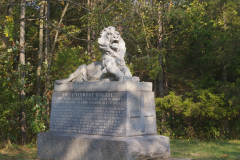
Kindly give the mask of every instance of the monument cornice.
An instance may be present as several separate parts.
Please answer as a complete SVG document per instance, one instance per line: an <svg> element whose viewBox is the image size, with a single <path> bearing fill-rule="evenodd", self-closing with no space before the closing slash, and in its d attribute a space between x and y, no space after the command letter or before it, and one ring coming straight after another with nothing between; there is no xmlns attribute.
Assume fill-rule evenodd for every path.
<svg viewBox="0 0 240 160"><path fill-rule="evenodd" d="M55 92L68 91L109 91L143 91L151 92L152 90L152 83L150 82L122 82L116 81L104 82L95 81L91 82L72 82L60 84L54 84L54 90Z"/></svg>

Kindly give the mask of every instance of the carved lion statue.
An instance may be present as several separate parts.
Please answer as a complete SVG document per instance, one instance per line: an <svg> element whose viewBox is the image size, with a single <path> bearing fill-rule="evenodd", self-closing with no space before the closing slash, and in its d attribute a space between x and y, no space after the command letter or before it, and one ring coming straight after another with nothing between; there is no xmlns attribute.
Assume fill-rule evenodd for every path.
<svg viewBox="0 0 240 160"><path fill-rule="evenodd" d="M62 83L72 82L77 81L77 82L96 81L100 80L117 81L122 81L124 76L125 77L132 77L132 76L128 68L125 64L125 62L124 58L126 50L125 43L118 32L115 29L115 27L110 26L108 27L103 29L98 40L99 48L100 51L102 52L101 61L97 61L87 65L84 64L79 66L68 78L60 80L56 80L55 83L61 84Z"/></svg>

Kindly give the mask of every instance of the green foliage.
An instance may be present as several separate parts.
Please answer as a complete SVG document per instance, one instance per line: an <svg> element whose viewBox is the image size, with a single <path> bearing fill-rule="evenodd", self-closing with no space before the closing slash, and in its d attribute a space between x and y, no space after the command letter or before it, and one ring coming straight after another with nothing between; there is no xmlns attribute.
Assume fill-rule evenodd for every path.
<svg viewBox="0 0 240 160"><path fill-rule="evenodd" d="M82 47L78 46L78 47L67 48L62 50L59 50L57 56L56 54L55 60L53 64L52 71L54 79L60 79L68 77L68 76L76 70L79 65L83 64L87 64L91 63L90 59L92 58L88 55L87 56L87 51L84 51Z"/></svg>
<svg viewBox="0 0 240 160"><path fill-rule="evenodd" d="M21 77L21 71L27 73L31 72L32 67L29 63L25 66L19 65L19 69L14 69L13 64L14 66L14 53L13 51L18 48L9 48L7 52L3 51L0 57L0 102L1 100L0 109L0 115L1 136L0 140L3 141L7 139L13 142L17 143L20 139L20 130L19 126L20 116L22 111L22 107L24 106L26 114L28 139L32 141L38 132L46 131L45 120L46 122L47 118L44 114L45 98L37 97L33 95L32 96L28 96L24 99L20 99L20 92L23 90L28 95L32 85L28 83L28 79L26 78L24 83L22 82ZM36 104L38 98L42 102L40 103ZM39 113L36 117L37 109Z"/></svg>
<svg viewBox="0 0 240 160"><path fill-rule="evenodd" d="M0 61L1 82L0 99L2 103L0 109L0 131L3 135L0 140L10 139L16 142L20 139L19 121L21 108L25 106L27 117L28 140L36 140L36 133L44 131L48 128L49 117L45 114L46 99L50 101L54 80L68 77L79 65L101 60L101 53L98 49L97 39L103 27L114 26L119 31L126 44L127 51L125 59L127 65L134 76L140 77L141 81L155 81L154 90L158 91L159 83L157 79L158 74L163 72L164 86L164 95L167 95L162 99L156 98L159 132L169 135L174 138L186 138L193 137L205 139L212 138L238 138L240 129L239 109L240 63L240 50L239 46L240 28L240 3L235 0L224 1L220 0L192 1L172 1L168 0L160 1L141 0L137 1L123 1L107 0L103 1L91 1L90 7L86 4L80 5L91 10L91 12L70 2L71 9L65 13L60 29L66 32L60 31L54 52L50 55L52 64L47 64L45 54L41 75L41 93L48 97L34 97L36 90L36 71L38 66L39 34L39 20L32 17L26 19L26 49L25 53L27 66L18 65L18 44L13 42L19 40L19 32L20 6L14 4L11 16L5 0L0 7L0 19L1 23L0 30L0 36L9 37L10 41L6 50L2 50L0 43ZM65 2L50 1L51 25L58 26L62 11L66 4ZM39 3L27 2L26 9L26 17L31 16L39 17ZM20 80L20 69L26 71L25 87ZM51 26L50 40L52 44L57 29ZM87 54L89 44L86 40L89 34L89 27L91 40L91 55ZM26 93L26 100L21 100L18 94L24 89ZM45 87L48 73L50 67L50 85ZM162 40L162 46L158 45L161 28ZM160 65L160 55L163 60L163 66ZM76 37L76 39L69 36L70 35Z"/></svg>
<svg viewBox="0 0 240 160"><path fill-rule="evenodd" d="M149 51L153 56L154 54L157 55L147 59L148 66L147 70L149 71L149 75L153 80L157 78L158 73L162 72L163 70L159 63L159 57L161 53L163 57L164 57L163 53L162 53L154 48L153 48Z"/></svg>
<svg viewBox="0 0 240 160"><path fill-rule="evenodd" d="M165 132L167 134L173 138L186 138L215 139L235 138L239 138L238 134L240 125L235 122L240 120L239 118L240 108L240 95L236 96L235 94L232 94L233 88L228 87L224 93L214 94L213 91L200 89L201 90L196 90L183 96L178 96L173 92L163 98L156 98L156 107L158 123L158 130L161 134ZM233 85L234 89L239 91L240 88L239 85ZM234 101L234 105L230 105Z"/></svg>
<svg viewBox="0 0 240 160"><path fill-rule="evenodd" d="M9 41L12 41L13 39L13 33L14 25L14 21L12 17L6 16L7 21L6 19L6 25L4 29L4 32L5 36L10 38Z"/></svg>
<svg viewBox="0 0 240 160"><path fill-rule="evenodd" d="M156 98L157 110L159 128L159 132L169 135L174 138L187 138L212 139L239 138L240 97L239 93L240 89L239 78L239 62L240 51L235 42L239 42L239 28L240 24L239 7L240 4L230 0L225 2L218 0L214 1L194 1L190 3L177 4L168 12L164 13L166 23L165 28L166 36L164 40L165 47L167 51L165 54L166 60L164 67L164 76L166 84L165 95L164 99Z"/></svg>

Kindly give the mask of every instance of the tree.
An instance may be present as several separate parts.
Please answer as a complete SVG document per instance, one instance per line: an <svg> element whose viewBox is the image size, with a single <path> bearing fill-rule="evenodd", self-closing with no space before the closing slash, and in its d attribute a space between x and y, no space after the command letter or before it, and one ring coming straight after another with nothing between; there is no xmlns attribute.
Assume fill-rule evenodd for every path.
<svg viewBox="0 0 240 160"><path fill-rule="evenodd" d="M43 58L43 53L42 55L43 51L43 21L44 5L44 1L41 2L40 14L40 18L41 18L43 19L40 19L39 30L39 44L38 59L37 75L37 90L36 95L39 96L40 96L41 86L41 69Z"/></svg>
<svg viewBox="0 0 240 160"><path fill-rule="evenodd" d="M24 69L25 65L25 19L24 21L25 16L25 12L26 0L21 0L21 13L20 18L23 19L20 23L20 46L19 52L20 50L20 56L19 61L22 66L21 75L22 73L21 82L22 80L22 85L25 86L25 73ZM22 145L25 145L26 141L27 134L26 123L26 117L25 106L23 105L22 107L20 123L21 127L22 141ZM21 95L21 99L25 99L25 98L26 92L25 94L24 88L22 88Z"/></svg>
<svg viewBox="0 0 240 160"><path fill-rule="evenodd" d="M46 23L45 26L45 64L47 65L46 80L44 95L46 96L48 101L47 102L46 111L47 109L47 114L50 115L49 102L50 104L50 96L46 94L49 92L50 75L50 69L51 65L50 60L51 55L50 48L50 31L48 23ZM50 2L49 0L45 2L45 13L46 21L49 22L50 20Z"/></svg>
<svg viewBox="0 0 240 160"><path fill-rule="evenodd" d="M127 52L125 60L133 75L140 77L141 81L154 82L154 89L156 97L161 97L161 110L158 120L164 124L162 120L171 122L171 126L165 126L165 129L171 128L175 135L184 134L192 128L198 132L214 134L218 132L234 137L237 132L239 118L239 90L240 66L239 31L240 3L235 0L224 1L220 0L211 1L183 0L174 1L170 0L140 0L136 1L124 0L120 1L112 0L60 1L50 1L39 3L35 1L25 1L26 15L24 19L19 15L21 7L17 1L11 0L0 1L0 35L5 41L0 40L1 45L7 48L1 47L0 68L1 75L0 99L3 103L0 110L0 124L3 135L0 139L9 139L15 143L24 140L24 134L17 135L16 127L20 126L28 133L27 140L34 140L37 132L46 131L48 119L44 116L49 116L51 94L55 80L65 78L76 69L79 65L101 60L101 53L98 49L97 38L104 27L115 26L126 43ZM209 118L199 113L201 113L212 113ZM19 29L21 25L21 39L19 47ZM21 68L21 85L18 80L20 76L18 69ZM44 104L44 97L48 97L48 104ZM217 132L212 131L215 126L219 126ZM24 99L19 99L20 89ZM216 108L211 112L207 112L212 106ZM23 114L28 115L25 124ZM51 13L51 20L48 16L49 9ZM195 134L200 138L206 135ZM41 67L44 60L46 68ZM178 104L172 103L175 99ZM35 94L39 98L37 102ZM21 125L17 123L20 119ZM205 127L201 127L204 123Z"/></svg>
<svg viewBox="0 0 240 160"><path fill-rule="evenodd" d="M162 7L160 6L163 6L163 2L161 1L159 2L158 13L158 36L157 45L157 49L160 50L159 57L159 65L161 66L161 70L158 74L159 88L159 96L163 98L164 96L164 90L163 73L163 54L162 50L163 36L164 38L163 32L163 28L162 11Z"/></svg>

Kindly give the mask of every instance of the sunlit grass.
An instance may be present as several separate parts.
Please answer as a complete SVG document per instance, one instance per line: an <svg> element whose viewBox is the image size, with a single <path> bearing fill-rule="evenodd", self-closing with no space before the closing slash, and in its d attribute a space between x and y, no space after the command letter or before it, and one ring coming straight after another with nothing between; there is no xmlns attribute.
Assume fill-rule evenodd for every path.
<svg viewBox="0 0 240 160"><path fill-rule="evenodd" d="M184 157L189 158L201 160L240 160L240 141L235 140L229 141L213 141L205 142L207 141L189 140L172 140L170 141L171 149L171 157L176 158Z"/></svg>
<svg viewBox="0 0 240 160"><path fill-rule="evenodd" d="M174 158L182 158L182 157L194 159L199 160L240 160L240 140L222 141L208 141L210 142L195 140L172 140L170 141L171 149L171 157ZM0 152L0 160L18 160L33 159L37 159L37 149L36 145L31 144L25 145L27 146L22 146L14 144L10 144L12 145L4 145L6 146L1 145Z"/></svg>
<svg viewBox="0 0 240 160"><path fill-rule="evenodd" d="M18 160L33 159L37 159L37 149L36 145L30 144L24 146L13 144L8 144L3 147L3 145L1 145L2 147L0 149L0 160Z"/></svg>

